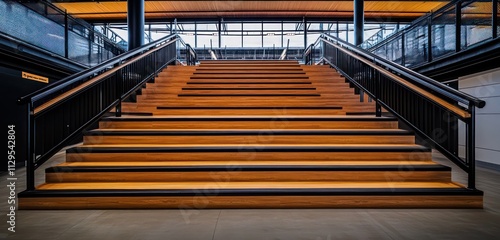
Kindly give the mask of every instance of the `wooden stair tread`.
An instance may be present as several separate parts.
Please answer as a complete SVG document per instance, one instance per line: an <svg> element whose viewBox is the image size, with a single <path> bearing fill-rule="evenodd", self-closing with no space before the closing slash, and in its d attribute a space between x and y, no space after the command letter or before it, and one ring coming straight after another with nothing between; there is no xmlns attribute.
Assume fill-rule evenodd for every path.
<svg viewBox="0 0 500 240"><path fill-rule="evenodd" d="M132 148L136 151L145 150L143 151L153 150L157 151L166 150L164 151L173 150L189 150L193 151L197 150L201 151L205 150L210 151L227 151L251 149L254 151L275 151L279 150L298 151L317 151L340 150L362 150L360 151L376 150L385 151L390 150L394 151L423 150L428 150L430 149L421 145L411 144L270 144L265 146L248 144L249 145L219 144L205 144L201 145L187 144L164 145L150 144L135 144L113 145L105 145L101 144L97 145L92 145L82 145L81 146L68 149L67 151L71 152L71 149L80 148L86 148L96 150L116 149L123 148L125 149Z"/></svg>
<svg viewBox="0 0 500 240"><path fill-rule="evenodd" d="M160 109L241 109L245 110L256 109L342 109L342 107L340 106L158 106L155 108Z"/></svg>
<svg viewBox="0 0 500 240"><path fill-rule="evenodd" d="M119 117L107 117L102 119L101 121L123 121L132 120L136 121L167 120L181 120L185 119L200 120L208 119L209 120L228 120L232 119L237 120L275 120L277 116L269 115L254 115L236 116L228 115L198 116L184 115L186 116L178 115L180 116L156 115L158 116L144 117L135 116ZM397 121L397 119L393 117L358 116L336 115L310 115L306 116L296 115L287 115L282 118L288 121L313 121L317 120L324 121L324 120L331 121L339 120L342 121L346 120L351 121Z"/></svg>
<svg viewBox="0 0 500 240"><path fill-rule="evenodd" d="M327 161L307 160L297 161L299 160L289 161L260 161L256 160L248 161L242 161L229 160L225 161L186 161L142 162L65 162L56 166L65 167L132 167L141 166L146 167L179 166L223 166L227 167L228 165L233 166L245 165L250 166L268 166L266 165L281 166L285 165L288 166L303 165L321 166L325 165L332 166L401 166L405 167L412 166L431 166L440 165L432 161L390 161L386 160L370 161Z"/></svg>
<svg viewBox="0 0 500 240"><path fill-rule="evenodd" d="M320 130L314 129L261 129L256 130L226 129L223 130L219 129L210 130L206 129L201 130L197 129L193 130L177 130L155 129L149 129L145 130L139 129L99 129L85 132L85 135L112 135L116 136L123 135L194 135L257 135L265 134L282 135L411 135L414 133L408 130L396 129L324 129Z"/></svg>
<svg viewBox="0 0 500 240"><path fill-rule="evenodd" d="M306 181L298 182L218 182L213 182L126 182L127 183L116 182L108 183L104 182L80 183L45 183L37 187L37 190L126 190L150 190L161 189L184 190L195 189L371 189L386 189L409 188L461 188L463 187L455 183L433 182L308 182Z"/></svg>

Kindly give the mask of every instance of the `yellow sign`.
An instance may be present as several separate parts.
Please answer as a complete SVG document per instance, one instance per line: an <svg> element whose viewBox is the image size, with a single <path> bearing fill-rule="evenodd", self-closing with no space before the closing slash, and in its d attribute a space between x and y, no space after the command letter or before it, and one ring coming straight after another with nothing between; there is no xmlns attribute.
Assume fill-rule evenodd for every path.
<svg viewBox="0 0 500 240"><path fill-rule="evenodd" d="M40 82L47 83L49 82L49 78L33 74L29 73L23 71L22 74L22 78L29 79L27 80L32 80Z"/></svg>

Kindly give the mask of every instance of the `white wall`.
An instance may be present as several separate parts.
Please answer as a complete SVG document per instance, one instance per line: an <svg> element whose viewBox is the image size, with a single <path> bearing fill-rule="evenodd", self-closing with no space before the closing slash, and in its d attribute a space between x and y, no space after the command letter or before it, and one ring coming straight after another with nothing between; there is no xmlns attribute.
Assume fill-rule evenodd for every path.
<svg viewBox="0 0 500 240"><path fill-rule="evenodd" d="M476 160L492 164L500 165L500 68L497 69L459 78L459 90L486 101L486 106L481 109L477 109L476 114ZM462 137L459 141L462 151L463 152L465 141ZM459 129L463 131L463 126Z"/></svg>

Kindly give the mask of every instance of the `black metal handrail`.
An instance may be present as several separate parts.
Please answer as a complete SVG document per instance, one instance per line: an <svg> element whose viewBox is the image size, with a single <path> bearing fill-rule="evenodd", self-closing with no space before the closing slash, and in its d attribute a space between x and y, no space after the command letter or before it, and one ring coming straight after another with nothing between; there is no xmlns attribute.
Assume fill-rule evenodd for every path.
<svg viewBox="0 0 500 240"><path fill-rule="evenodd" d="M374 63L386 67L390 70L399 75L407 77L419 84L429 88L431 90L439 93L449 98L460 102L467 105L471 102L476 106L481 108L485 106L485 101L479 99L463 92L459 91L444 84L414 71L408 68L388 60L380 57L370 52L363 49L359 48L354 45L342 40L336 38L332 36L327 34L323 34L323 36L328 38L333 41L335 41L347 49L354 52L359 55L369 59L372 59Z"/></svg>
<svg viewBox="0 0 500 240"><path fill-rule="evenodd" d="M353 45L327 34L322 34L315 43L309 46L304 57L306 64L311 64L314 60L313 54L320 48L320 59L334 67L357 88L366 93L376 102L376 115L381 116L381 107L385 108L409 126L430 145L433 146L461 168L468 173L468 188L475 189L475 108L481 108L485 106L485 102L479 99L444 85L434 80L372 54ZM459 144L459 135L463 135L465 140L465 155L460 153ZM459 120L465 124L465 128L460 129Z"/></svg>
<svg viewBox="0 0 500 240"><path fill-rule="evenodd" d="M190 44L187 44L181 37L178 42L184 47L186 64L189 65L196 65L196 64L198 60L198 55L194 48L192 48ZM177 54L181 55L182 53L180 52ZM179 48L178 47L179 51L181 50L180 46Z"/></svg>
<svg viewBox="0 0 500 240"><path fill-rule="evenodd" d="M84 130L94 124L106 113L115 108L117 117L121 115L121 102L133 93L140 89L147 82L153 80L163 68L177 59L177 47L175 43L181 38L174 33L159 40L118 56L99 65L68 77L19 99L18 102L27 105L27 190L34 190L35 185L34 174L36 169L64 147Z"/></svg>

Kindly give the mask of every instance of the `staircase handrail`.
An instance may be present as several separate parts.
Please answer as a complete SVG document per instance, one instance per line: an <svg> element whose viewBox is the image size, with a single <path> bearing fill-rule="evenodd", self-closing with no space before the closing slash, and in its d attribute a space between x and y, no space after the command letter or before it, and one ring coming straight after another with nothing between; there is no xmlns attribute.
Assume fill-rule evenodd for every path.
<svg viewBox="0 0 500 240"><path fill-rule="evenodd" d="M325 33L320 36L328 38L330 41L337 42L341 46L369 60L398 74L404 75L413 81L428 88L433 91L435 91L449 98L460 102L467 105L470 103L477 107L482 108L485 106L486 102L475 97L465 93L452 88L442 83L412 70L406 67L380 57L370 52L363 49L359 48L352 44L347 42Z"/></svg>
<svg viewBox="0 0 500 240"><path fill-rule="evenodd" d="M475 189L475 109L484 107L486 102L468 94L461 92L411 70L384 59L344 41L327 34L322 34L314 44L307 48L305 53L306 64L311 64L315 46L321 48L321 60L335 68L360 92L368 94L376 103L375 114L381 116L383 107L416 132L423 140L427 144L434 147L450 160L465 171L468 175L468 188ZM462 155L458 141L460 134L464 134L465 144L465 155ZM465 124L463 130L459 130L459 121Z"/></svg>
<svg viewBox="0 0 500 240"><path fill-rule="evenodd" d="M18 103L27 105L27 165L27 190L34 190L35 184L35 170L49 159L83 131L94 124L103 116L108 113L114 108L117 116L121 115L121 102L141 89L145 83L153 80L165 66L178 59L176 42L181 38L176 34L172 34L156 41L122 54L94 67L75 74L18 99Z"/></svg>

